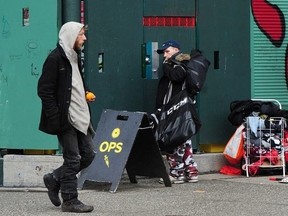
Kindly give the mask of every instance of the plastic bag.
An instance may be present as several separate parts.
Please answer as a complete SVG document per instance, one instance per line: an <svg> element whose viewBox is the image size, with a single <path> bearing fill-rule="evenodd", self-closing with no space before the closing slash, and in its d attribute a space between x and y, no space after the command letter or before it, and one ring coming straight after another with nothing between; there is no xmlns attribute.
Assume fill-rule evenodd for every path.
<svg viewBox="0 0 288 216"><path fill-rule="evenodd" d="M236 130L229 140L226 145L223 153L224 157L228 160L228 162L234 165L239 164L241 161L244 155L244 144L243 129L245 128L244 125L240 125Z"/></svg>

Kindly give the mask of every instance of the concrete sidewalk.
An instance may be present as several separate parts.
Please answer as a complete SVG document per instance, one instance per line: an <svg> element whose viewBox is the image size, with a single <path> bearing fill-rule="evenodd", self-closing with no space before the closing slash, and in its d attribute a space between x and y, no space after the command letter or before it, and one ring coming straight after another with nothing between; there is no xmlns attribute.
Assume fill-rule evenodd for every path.
<svg viewBox="0 0 288 216"><path fill-rule="evenodd" d="M278 175L280 174L274 175L264 175L260 176L247 177L243 175L226 175L218 173L206 173L199 175L199 182L213 181L217 181L246 184L267 185L284 185L288 184L288 183L282 183L279 181L274 180L275 178L280 179L286 178L288 176ZM163 186L165 188L164 184L158 184L158 178L141 177L137 177L138 183L136 184L130 183L128 176L125 172L121 179L118 190L122 192L128 188L140 189L144 187L150 186L159 188ZM47 192L47 188L40 186L38 187L0 187L0 191L15 192ZM83 189L79 189L79 194L87 193L93 191L105 191L109 192L109 184L99 184L91 182L91 183L86 185ZM172 187L178 186L176 185L172 184ZM189 183L192 185L194 183ZM194 184L197 185L197 183ZM118 191L115 192L118 193Z"/></svg>
<svg viewBox="0 0 288 216"><path fill-rule="evenodd" d="M43 175L51 171L61 165L63 161L62 156L40 155L5 155L3 162L3 187L22 187L26 188L35 187L44 187L43 179ZM198 169L200 174L209 173L216 173L227 163L222 153L207 153L203 154L194 154L194 158L198 165ZM167 161L163 155L163 157L164 163ZM165 165L167 166L167 162Z"/></svg>
<svg viewBox="0 0 288 216"><path fill-rule="evenodd" d="M92 187L83 190L79 190L79 199L85 203L94 206L95 210L88 215L107 216L166 216L170 215L181 216L213 216L234 215L249 216L253 215L270 216L280 216L287 215L288 210L287 199L287 185L269 180L269 176L254 177L236 176L229 176L213 173L215 174L200 174L198 183L193 183L175 184L170 187L166 187L162 184L159 184L157 178L138 178L138 184L131 184L125 174L116 193L109 193L106 187ZM61 212L61 208L53 206L48 198L47 191L45 188L5 188L0 188L0 203L1 215L7 215L52 216L56 215L60 216L71 215L73 214Z"/></svg>

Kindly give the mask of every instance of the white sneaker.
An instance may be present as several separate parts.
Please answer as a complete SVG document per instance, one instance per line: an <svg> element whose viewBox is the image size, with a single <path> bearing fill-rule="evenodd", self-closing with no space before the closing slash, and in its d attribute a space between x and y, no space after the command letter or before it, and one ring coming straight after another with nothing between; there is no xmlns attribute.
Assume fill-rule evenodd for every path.
<svg viewBox="0 0 288 216"><path fill-rule="evenodd" d="M198 175L196 176L190 176L185 178L185 182L191 183L195 183L198 182Z"/></svg>
<svg viewBox="0 0 288 216"><path fill-rule="evenodd" d="M169 178L172 184L181 184L185 182L185 177L184 176L174 177L170 175L169 174ZM165 183L164 182L163 178L160 178L159 183L161 184Z"/></svg>

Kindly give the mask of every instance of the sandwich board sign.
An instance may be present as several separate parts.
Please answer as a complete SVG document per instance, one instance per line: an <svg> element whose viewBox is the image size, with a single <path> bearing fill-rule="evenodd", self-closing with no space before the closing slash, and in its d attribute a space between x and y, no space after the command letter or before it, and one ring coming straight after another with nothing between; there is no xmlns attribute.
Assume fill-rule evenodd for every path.
<svg viewBox="0 0 288 216"><path fill-rule="evenodd" d="M94 144L94 148L96 155L90 166L82 171L78 179L78 188L82 188L86 180L97 182L102 182L111 183L110 192L116 192L120 182L120 181L125 168L131 183L137 183L136 176L142 176L163 178L165 187L171 187L171 183L160 151L151 127L146 113L142 112L131 112L106 109L102 113L97 128L96 134L93 140Z"/></svg>

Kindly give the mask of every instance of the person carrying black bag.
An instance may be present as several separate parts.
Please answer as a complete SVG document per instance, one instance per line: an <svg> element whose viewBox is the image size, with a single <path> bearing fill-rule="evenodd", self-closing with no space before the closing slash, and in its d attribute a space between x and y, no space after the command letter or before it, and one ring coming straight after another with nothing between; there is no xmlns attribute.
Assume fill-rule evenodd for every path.
<svg viewBox="0 0 288 216"><path fill-rule="evenodd" d="M179 43L174 40L170 40L164 43L163 43L162 47L157 50L158 54L164 54L164 59L162 67L163 69L163 75L159 80L156 98L156 109L162 108L163 104L167 104L171 98L181 92L185 84L185 80L187 72L185 68L181 64L177 64L175 58L180 55L183 61L185 61L185 56L180 51L180 47ZM188 139L182 143L179 143L176 148L171 149L165 149L166 157L169 165L170 171L170 177L171 183L177 184L187 182L198 182L198 173L197 164L193 158L193 152L192 143L190 139ZM163 179L160 179L160 183L163 183ZM188 57L186 61L189 61ZM190 55L187 56L190 58Z"/></svg>

